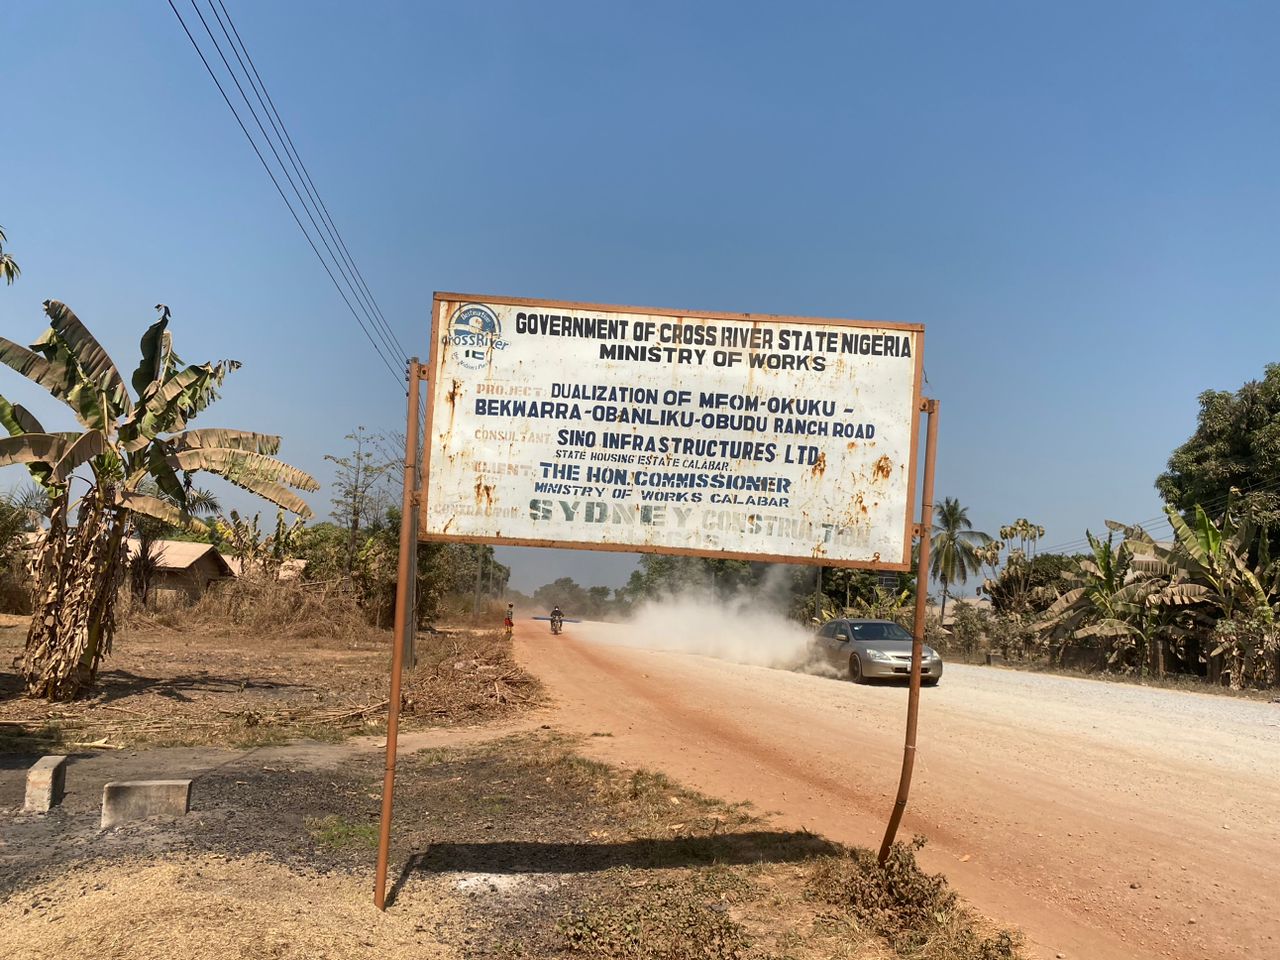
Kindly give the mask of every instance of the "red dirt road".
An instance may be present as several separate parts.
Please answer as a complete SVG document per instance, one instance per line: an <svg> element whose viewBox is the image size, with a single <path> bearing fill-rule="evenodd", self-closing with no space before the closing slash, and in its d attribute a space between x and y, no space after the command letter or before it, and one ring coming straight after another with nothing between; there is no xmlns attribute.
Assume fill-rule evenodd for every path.
<svg viewBox="0 0 1280 960"><path fill-rule="evenodd" d="M945 872L971 904L999 921L1022 927L1034 956L1095 960L1141 960L1164 957L1231 960L1280 956L1280 705L974 667L949 666L941 686L923 692L920 749L912 795L901 835L923 834L930 841L921 858L928 868ZM839 841L878 847L900 766L906 691L900 687L876 687L681 654L641 650L592 640L592 624L571 625L562 637L550 638L544 624L520 624L516 656L545 682L556 701L556 726L589 736L590 751L609 762L660 769L685 783L726 800L749 800L787 825L805 827Z"/></svg>

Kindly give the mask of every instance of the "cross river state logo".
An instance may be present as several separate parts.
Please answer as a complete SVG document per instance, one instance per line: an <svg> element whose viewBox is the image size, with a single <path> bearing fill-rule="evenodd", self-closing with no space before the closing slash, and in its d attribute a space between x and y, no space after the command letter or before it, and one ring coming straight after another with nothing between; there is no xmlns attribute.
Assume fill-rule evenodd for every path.
<svg viewBox="0 0 1280 960"><path fill-rule="evenodd" d="M483 304L469 303L456 308L451 318L449 333L444 337L445 344L453 347L452 359L463 367L472 370L484 369L489 365L493 350L505 350L511 344L501 337L501 321L491 308Z"/></svg>

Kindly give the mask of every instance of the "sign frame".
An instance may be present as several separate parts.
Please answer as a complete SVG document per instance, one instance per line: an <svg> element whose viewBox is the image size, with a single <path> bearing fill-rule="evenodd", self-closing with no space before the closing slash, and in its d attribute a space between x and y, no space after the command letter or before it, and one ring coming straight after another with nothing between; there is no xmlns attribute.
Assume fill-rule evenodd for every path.
<svg viewBox="0 0 1280 960"><path fill-rule="evenodd" d="M922 408L924 341L925 325L872 320L690 310L436 291L432 300L430 353L426 367L427 386L424 448L421 452L424 479L430 477L433 452L433 429L435 410L435 377L440 364L441 334L448 322L447 314L458 305L467 303L637 315L729 322L835 326L910 333L915 335L915 352L912 376L910 441L903 532L903 556L899 559L844 560L825 556L801 556L733 551L719 551L651 544L607 543L516 537L497 537L469 534L432 533L427 531L428 483L424 482L419 498L417 539L421 542L457 542L509 546L654 554L859 569L903 573L912 570L912 551Z"/></svg>

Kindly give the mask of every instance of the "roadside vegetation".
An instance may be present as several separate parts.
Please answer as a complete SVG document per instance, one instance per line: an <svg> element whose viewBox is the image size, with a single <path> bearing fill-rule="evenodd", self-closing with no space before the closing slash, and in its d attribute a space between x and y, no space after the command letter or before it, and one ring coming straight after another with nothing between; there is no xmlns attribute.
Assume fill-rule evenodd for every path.
<svg viewBox="0 0 1280 960"><path fill-rule="evenodd" d="M398 436L385 437L358 426L344 438L349 449L326 457L336 466L330 521L306 523L312 509L293 491L317 488L310 476L275 459L281 438L247 431L190 428L190 422L212 403L237 361L187 365L174 351L168 308L141 336L141 361L128 381L69 307L47 300L48 329L28 348L0 337L0 360L65 403L80 425L76 432L50 432L27 410L0 397L0 464L24 464L31 483L0 495L0 611L30 616L18 667L26 693L62 703L101 693L97 678L122 622L134 631L195 630L220 635L238 632L309 642L359 645L390 626L396 606ZM941 601L928 620L925 639L955 659L994 654L1009 663L1141 678L1184 678L1237 690L1272 688L1280 682L1280 466L1280 365L1270 365L1264 377L1233 392L1206 392L1195 433L1174 452L1156 485L1169 505L1156 525L1110 523L1105 540L1088 530L1077 553L1043 553L1044 527L1022 517L1002 527L995 536L974 528L965 505L948 496L936 508L930 571ZM644 556L624 587L583 586L564 576L525 596L508 588L510 572L485 545L419 544L415 623L428 634L436 621L496 626L507 600L527 614L559 606L575 617L620 619L665 597L695 592L714 601L750 594L807 626L840 615L887 617L909 625L917 586L913 576L699 558ZM240 564L240 576L212 586L193 603L159 601L153 588L164 540L206 541ZM217 495L194 483L201 472L222 477L276 505L275 521L224 510ZM419 687L426 692L459 664L485 659L456 653L425 665ZM500 703L522 701L522 678L484 674ZM20 277L0 231L0 263L7 284ZM988 604L957 600L954 593L976 581Z"/></svg>
<svg viewBox="0 0 1280 960"><path fill-rule="evenodd" d="M29 411L0 397L0 420L10 437L0 441L0 465L23 464L47 498L45 525L31 561L33 615L20 667L29 693L54 700L71 700L92 685L115 636L117 602L126 570L125 538L141 516L188 528L203 529L187 501L194 473L208 471L304 517L310 508L288 488L317 489L312 477L274 458L281 438L239 430L188 429L188 423L215 400L226 376L240 365L235 361L187 365L173 351L168 307L141 337L141 360L132 377L132 395L117 367L89 331L66 305L49 299L44 305L50 327L28 348L0 336L0 360L68 405L82 431L50 433Z"/></svg>
<svg viewBox="0 0 1280 960"><path fill-rule="evenodd" d="M21 678L0 668L0 752L32 754L57 750L108 751L125 747L192 745L256 746L300 739L332 740L384 732L387 709L390 634L360 626L348 633L247 631L214 616L203 603L192 610L176 609L142 626L125 626L119 648L101 672L92 696L72 702L54 702L20 696ZM459 630L417 635L418 663L404 679L402 729L484 722L510 717L543 703L541 685L513 661L510 641L501 631ZM0 665L21 654L25 630L22 617L0 616ZM285 583L273 589L306 593Z"/></svg>
<svg viewBox="0 0 1280 960"><path fill-rule="evenodd" d="M233 360L188 365L175 351L168 307L140 336L141 358L129 381L81 320L64 304L50 299L43 304L49 326L28 348L0 336L0 362L63 403L79 428L46 427L32 412L0 395L0 467L22 465L29 472L30 484L0 494L0 613L27 616L24 644L16 659L21 688L28 696L64 703L104 693L98 678L122 622L141 630L251 631L275 638L359 643L390 623L396 603L395 579L399 516L386 496L392 467L382 438L359 428L348 436L353 451L331 457L337 468L332 521L305 526L312 509L295 491L315 491L319 485L307 474L275 458L281 438L245 430L191 427L191 422L217 399L226 377L241 366ZM421 545L416 620L424 628L436 617L467 613L473 622L494 622L496 597L505 589L508 573L487 548L455 545ZM166 540L205 541L240 564L239 576L206 590L192 606L184 598L160 603L153 590ZM277 506L275 524L223 510L217 496L194 483L200 473L215 475ZM20 273L0 230L0 272L11 285Z"/></svg>

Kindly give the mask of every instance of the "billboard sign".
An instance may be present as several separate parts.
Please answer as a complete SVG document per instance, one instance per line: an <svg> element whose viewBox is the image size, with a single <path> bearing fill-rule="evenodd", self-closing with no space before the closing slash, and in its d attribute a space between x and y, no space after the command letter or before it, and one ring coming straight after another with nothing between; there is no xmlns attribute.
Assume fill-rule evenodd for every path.
<svg viewBox="0 0 1280 960"><path fill-rule="evenodd" d="M423 493L419 529L421 538L535 546L651 552L901 570L909 568L924 329L918 325L744 314L727 314L440 293L434 297Z"/></svg>

